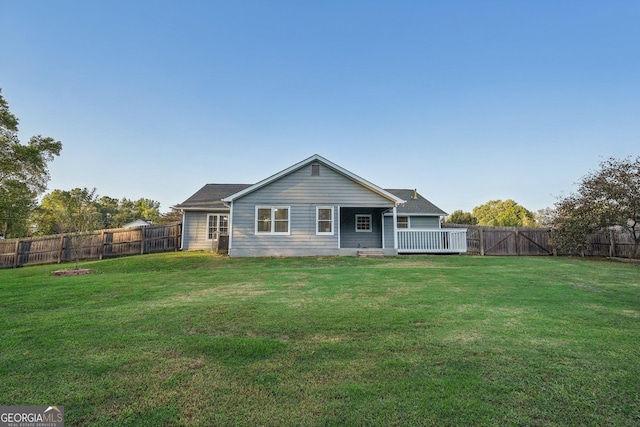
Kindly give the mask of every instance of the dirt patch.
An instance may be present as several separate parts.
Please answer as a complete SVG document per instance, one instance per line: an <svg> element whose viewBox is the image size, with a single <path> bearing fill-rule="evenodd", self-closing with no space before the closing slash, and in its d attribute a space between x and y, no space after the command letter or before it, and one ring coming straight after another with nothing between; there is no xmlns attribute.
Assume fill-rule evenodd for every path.
<svg viewBox="0 0 640 427"><path fill-rule="evenodd" d="M627 263L640 263L640 259L636 258L627 258L613 257L609 257L608 259L613 261Z"/></svg>
<svg viewBox="0 0 640 427"><path fill-rule="evenodd" d="M73 269L69 270L62 270L54 271L53 274L55 276L75 276L79 275L90 274L92 270L88 269Z"/></svg>

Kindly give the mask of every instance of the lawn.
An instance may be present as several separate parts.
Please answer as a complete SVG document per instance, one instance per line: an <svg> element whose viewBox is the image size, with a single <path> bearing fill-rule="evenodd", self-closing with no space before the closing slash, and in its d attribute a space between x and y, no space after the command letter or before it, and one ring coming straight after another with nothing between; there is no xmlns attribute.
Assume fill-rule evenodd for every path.
<svg viewBox="0 0 640 427"><path fill-rule="evenodd" d="M94 273L84 276L52 277L57 264L0 271L0 405L63 405L67 426L159 426L163 425L268 426L430 426L503 425L639 426L640 418L640 265L605 261L549 257L416 256L379 259L337 258L259 259L231 259L204 253L168 253L82 263Z"/></svg>

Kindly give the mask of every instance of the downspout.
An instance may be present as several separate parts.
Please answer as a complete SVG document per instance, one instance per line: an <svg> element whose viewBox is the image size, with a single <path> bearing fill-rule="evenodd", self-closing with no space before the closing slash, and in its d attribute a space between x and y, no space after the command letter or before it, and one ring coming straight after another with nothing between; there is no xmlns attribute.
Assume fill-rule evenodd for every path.
<svg viewBox="0 0 640 427"><path fill-rule="evenodd" d="M229 236L228 249L227 254L230 256L232 246L233 226L233 205L232 201L230 204L223 202L224 206L229 207L230 211L229 216L229 223L228 225L229 229L228 238Z"/></svg>
<svg viewBox="0 0 640 427"><path fill-rule="evenodd" d="M184 250L185 227L186 223L186 214L185 210L182 210L182 226L181 235L180 250Z"/></svg>

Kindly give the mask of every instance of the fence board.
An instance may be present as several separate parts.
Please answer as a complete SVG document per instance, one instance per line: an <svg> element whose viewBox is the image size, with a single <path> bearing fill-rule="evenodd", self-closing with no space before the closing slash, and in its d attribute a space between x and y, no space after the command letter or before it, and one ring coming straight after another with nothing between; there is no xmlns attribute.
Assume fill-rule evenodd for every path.
<svg viewBox="0 0 640 427"><path fill-rule="evenodd" d="M74 261L76 257L76 252L73 248L80 247L79 260L96 259L172 251L179 250L181 231L181 223L166 225L152 225L144 227L127 229L113 229L101 230L84 235L76 234L69 234L5 240L0 240L0 268L14 267L49 263Z"/></svg>
<svg viewBox="0 0 640 427"><path fill-rule="evenodd" d="M467 228L467 253L483 255L551 255L556 253L550 242L550 230L545 228L501 227L471 226L465 225L445 224L444 228ZM633 240L629 234L612 230L606 230L589 235L587 239L584 251L580 253L562 253L559 255L569 255L630 257L633 247Z"/></svg>

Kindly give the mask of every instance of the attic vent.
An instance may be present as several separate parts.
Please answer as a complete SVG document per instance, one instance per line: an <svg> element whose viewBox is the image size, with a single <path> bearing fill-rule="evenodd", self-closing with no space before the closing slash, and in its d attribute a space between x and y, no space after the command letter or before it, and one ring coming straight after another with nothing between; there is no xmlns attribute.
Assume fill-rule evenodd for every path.
<svg viewBox="0 0 640 427"><path fill-rule="evenodd" d="M318 164L312 164L311 167L311 176L319 176L320 174L320 165Z"/></svg>

